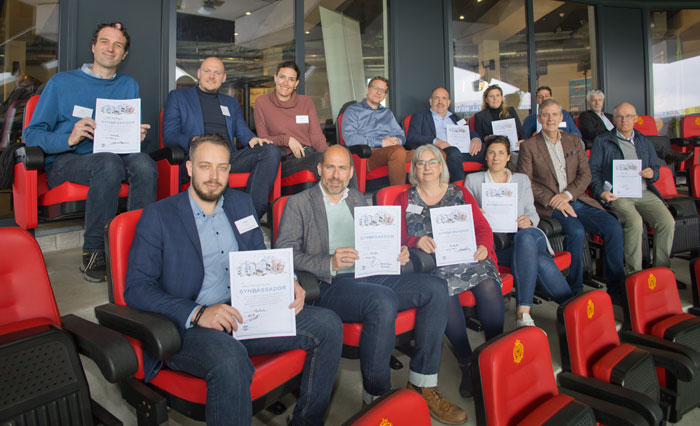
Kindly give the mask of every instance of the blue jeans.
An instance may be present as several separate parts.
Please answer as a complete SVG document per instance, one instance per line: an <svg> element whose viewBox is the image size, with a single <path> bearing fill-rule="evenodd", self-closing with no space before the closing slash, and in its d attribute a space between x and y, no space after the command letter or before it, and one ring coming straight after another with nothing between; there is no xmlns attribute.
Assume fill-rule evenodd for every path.
<svg viewBox="0 0 700 426"><path fill-rule="evenodd" d="M65 153L56 157L51 166L47 171L47 184L52 188L68 182L89 186L85 209L85 227L83 251L88 253L104 251L104 228L116 214L121 183L126 180L130 185L127 209L134 210L142 208L156 200L158 175L156 165L152 158L145 153L122 154L102 153L82 155Z"/></svg>
<svg viewBox="0 0 700 426"><path fill-rule="evenodd" d="M532 306L535 289L538 279L544 292L556 302L561 303L572 296L571 289L551 256L547 251L547 243L545 234L536 228L531 227L524 229L520 229L514 236L512 245L503 250L497 252L499 264L511 267L517 289L517 306Z"/></svg>
<svg viewBox="0 0 700 426"><path fill-rule="evenodd" d="M445 159L448 169L450 177L450 182L453 182L465 179L465 174L462 163L466 161L484 163L485 144L482 143L482 148L475 156L468 153L461 153L457 147L451 146L443 150L446 155L446 159Z"/></svg>
<svg viewBox="0 0 700 426"><path fill-rule="evenodd" d="M363 323L359 349L360 355L360 364L365 392L374 396L379 396L389 391L391 387L389 363L395 340L395 321L399 311L417 307L415 326L413 332L415 347L410 363L409 381L417 386L426 387L437 386L437 376L441 355L442 337L447 321L448 294L446 283L440 278L425 274L408 273L394 276L383 275L355 279L353 274L339 274L333 279L331 284L323 282L321 286L321 295L316 305L331 309L339 315L343 322L352 323Z"/></svg>
<svg viewBox="0 0 700 426"><path fill-rule="evenodd" d="M297 336L245 340L239 341L224 332L211 329L194 327L186 330L183 335L181 351L166 360L168 367L202 378L207 381L206 421L209 426L237 424L250 425L252 420L252 411L250 387L255 370L248 356L279 352L294 349L302 349L307 351L302 377L299 397L294 412L294 425L322 425L339 364L342 347L342 325L337 315L328 310L306 305L296 317Z"/></svg>
<svg viewBox="0 0 700 426"><path fill-rule="evenodd" d="M617 219L605 211L588 205L578 200L570 203L578 217L566 217L558 210L554 210L552 216L560 222L566 236L565 249L571 253L571 265L567 279L574 294L581 293L583 285L583 251L586 231L601 236L604 240L607 285L609 294L618 294L624 282L625 276L624 269L623 238L621 226Z"/></svg>

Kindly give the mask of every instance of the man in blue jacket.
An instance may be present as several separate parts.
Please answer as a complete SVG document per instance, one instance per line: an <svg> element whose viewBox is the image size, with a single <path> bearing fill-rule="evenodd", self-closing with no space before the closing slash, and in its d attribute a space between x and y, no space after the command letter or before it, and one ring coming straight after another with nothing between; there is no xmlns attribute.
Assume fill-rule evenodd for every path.
<svg viewBox="0 0 700 426"><path fill-rule="evenodd" d="M433 144L444 151L451 182L465 179L465 174L462 163L466 161L484 163L484 147L480 137L476 131L470 128L471 145L468 153L462 153L456 146L451 146L447 140L447 134L446 125L468 125L464 119L460 119L453 113L448 110L451 102L449 93L444 87L434 89L429 100L430 108L413 114L410 123L407 134L407 143L415 145Z"/></svg>
<svg viewBox="0 0 700 426"><path fill-rule="evenodd" d="M342 343L342 325L338 316L329 310L304 305L304 291L295 281L295 301L288 307L296 312L296 336L237 340L229 334L243 322L241 315L230 303L230 282L228 253L233 251L262 250L266 249L250 196L228 187L230 147L228 141L216 134L205 134L192 140L186 167L192 183L189 190L147 206L144 210L137 226L130 252L124 297L128 305L136 309L162 314L173 322L180 331L182 342L181 350L164 361L170 369L183 371L207 381L206 419L208 425L251 424L252 412L250 386L255 369L247 356L299 349L307 350L298 399L292 425L322 425L340 358ZM147 381L154 377L163 364L149 358L144 351L144 373Z"/></svg>
<svg viewBox="0 0 700 426"><path fill-rule="evenodd" d="M577 127L573 118L567 111L562 109L562 121L559 129L564 132L573 134L581 138L581 133ZM523 121L523 128L528 138L541 130L541 126L538 130L537 112L534 112ZM539 106L544 101L552 98L552 91L550 87L546 86L540 86L536 92L536 101Z"/></svg>
<svg viewBox="0 0 700 426"><path fill-rule="evenodd" d="M180 146L187 152L189 140L194 136L210 133L220 134L230 143L231 153L231 173L251 173L245 191L251 195L259 219L266 212L268 205L268 195L274 184L282 153L269 139L258 138L246 125L239 105L236 99L218 92L226 78L224 63L219 58L210 57L203 61L197 73L198 83L197 87L174 90L169 93L163 115L163 145ZM186 169L181 165L180 174L182 184L188 180ZM236 141L245 148L238 149Z"/></svg>
<svg viewBox="0 0 700 426"><path fill-rule="evenodd" d="M87 63L77 70L58 73L51 78L44 89L24 135L27 146L38 146L44 151L46 176L49 187L53 188L67 182L89 186L85 207L85 229L81 269L87 281L100 282L106 280L106 269L104 241L104 227L116 214L121 184L125 179L130 184L128 206L130 210L142 208L156 199L157 189L157 167L147 153L117 154L102 152L93 154L93 137L96 123L93 118L97 98L112 99L130 99L139 97L139 85L133 78L116 72L118 66L127 56L130 45L130 38L123 24L117 23L99 24L93 34L91 44L94 60L92 64ZM151 125L141 124L141 142Z"/></svg>
<svg viewBox="0 0 700 426"><path fill-rule="evenodd" d="M624 218L623 234L624 238L625 272L629 274L642 270L642 248L643 220L654 228L653 267L670 267L670 253L674 237L675 221L662 200L661 195L654 185L659 177L659 161L652 142L633 128L637 118L635 106L625 102L615 107L613 117L614 129L595 138L589 162L592 177L590 187L594 196ZM613 160L641 160L642 198L621 198L614 195L615 185L613 178Z"/></svg>

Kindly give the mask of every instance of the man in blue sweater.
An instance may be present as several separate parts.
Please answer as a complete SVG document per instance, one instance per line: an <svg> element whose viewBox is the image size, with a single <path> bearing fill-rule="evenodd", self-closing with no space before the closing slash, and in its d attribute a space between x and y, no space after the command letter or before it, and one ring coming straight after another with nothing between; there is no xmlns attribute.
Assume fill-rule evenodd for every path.
<svg viewBox="0 0 700 426"><path fill-rule="evenodd" d="M581 138L581 133L577 127L574 120L568 112L562 109L562 121L560 125L560 130L564 131L564 132L573 134ZM523 121L523 128L528 138L532 136L532 135L541 131L541 127L537 119L537 112L534 112ZM550 87L546 86L540 86L536 92L536 101L539 106L544 101L548 99L552 99L552 91Z"/></svg>
<svg viewBox="0 0 700 426"><path fill-rule="evenodd" d="M81 270L86 280L93 282L106 281L106 270L103 228L116 214L121 183L125 180L130 184L128 206L129 210L142 208L156 199L157 187L157 169L154 161L147 153L117 154L103 152L93 154L93 137L96 125L93 116L97 98L110 99L131 99L140 97L138 84L132 77L116 73L118 65L126 58L130 44L130 38L124 26L118 22L107 24L99 24L92 37L91 44L94 60L92 64L86 63L80 69L56 74L47 83L24 135L27 146L39 146L45 152L45 167L48 184L51 188L70 182L89 186L85 209L85 229ZM151 125L141 124L141 142Z"/></svg>

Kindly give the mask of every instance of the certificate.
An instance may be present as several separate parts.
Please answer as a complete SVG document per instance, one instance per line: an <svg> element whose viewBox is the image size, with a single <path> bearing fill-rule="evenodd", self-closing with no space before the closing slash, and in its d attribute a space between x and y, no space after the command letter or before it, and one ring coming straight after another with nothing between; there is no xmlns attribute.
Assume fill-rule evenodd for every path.
<svg viewBox="0 0 700 426"><path fill-rule="evenodd" d="M464 263L476 263L474 256L476 252L476 245L471 205L460 205L456 206L452 206L430 209L430 213L433 237L436 243L436 266L441 266Z"/></svg>
<svg viewBox="0 0 700 426"><path fill-rule="evenodd" d="M518 140L516 124L514 118L492 121L492 126L493 134L496 135L506 136L510 142L510 151L519 151L519 148L517 144Z"/></svg>
<svg viewBox="0 0 700 426"><path fill-rule="evenodd" d="M456 147L463 153L469 153L471 145L471 140L469 128L468 126L451 125L447 125L446 128L447 138L447 142L451 145Z"/></svg>
<svg viewBox="0 0 700 426"><path fill-rule="evenodd" d="M503 232L508 233L517 232L518 200L517 183L482 183L482 207L485 212L485 216L491 227L493 232Z"/></svg>
<svg viewBox="0 0 700 426"><path fill-rule="evenodd" d="M400 226L401 211L399 206L364 206L354 208L355 228L355 248L358 252L359 258L355 263L355 278L377 275L399 275L401 266L398 260L400 252Z"/></svg>
<svg viewBox="0 0 700 426"><path fill-rule="evenodd" d="M642 160L613 160L613 192L617 197L626 198L642 198L642 177L640 173L642 169Z"/></svg>
<svg viewBox="0 0 700 426"><path fill-rule="evenodd" d="M93 148L93 153L108 152L120 154L140 152L141 119L140 108L141 104L140 99L122 99L118 100L97 98L96 104L94 141Z"/></svg>
<svg viewBox="0 0 700 426"><path fill-rule="evenodd" d="M231 303L241 314L243 321L232 334L239 340L268 337L296 336L296 322L294 309L288 308L294 299L294 280L292 248L281 249L229 252L229 260Z"/></svg>

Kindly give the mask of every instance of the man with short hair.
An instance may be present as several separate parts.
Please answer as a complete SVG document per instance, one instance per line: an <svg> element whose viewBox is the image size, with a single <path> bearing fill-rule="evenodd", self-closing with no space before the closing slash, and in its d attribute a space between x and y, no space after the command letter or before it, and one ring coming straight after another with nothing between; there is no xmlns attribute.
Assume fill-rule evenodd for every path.
<svg viewBox="0 0 700 426"><path fill-rule="evenodd" d="M564 132L573 134L581 138L581 133L577 127L574 120L567 111L562 109L562 121L560 124L560 129ZM540 131L540 128L537 111L530 114L523 122L523 128L528 138ZM536 92L536 102L541 107L542 102L548 99L552 99L552 89L547 86L540 86Z"/></svg>
<svg viewBox="0 0 700 426"><path fill-rule="evenodd" d="M517 171L526 174L530 178L537 212L541 216L553 217L561 223L566 237L566 250L571 253L571 264L567 280L575 294L583 292L583 252L586 230L602 237L605 245L606 274L608 291L614 303L621 304L620 290L625 278L623 262L623 247L622 230L618 221L604 210L598 203L584 193L591 179L591 174L586 156L579 137L561 131L559 125L562 120L561 106L555 99L549 99L540 104L539 118L543 131L521 144Z"/></svg>
<svg viewBox="0 0 700 426"><path fill-rule="evenodd" d="M250 195L228 188L230 143L218 134L206 134L192 139L186 168L192 182L188 190L146 207L137 225L130 251L124 297L130 307L163 315L173 322L180 332L182 344L179 351L163 361L170 369L182 371L207 381L206 415L207 425L251 424L252 411L250 386L255 370L248 356L300 349L307 351L301 381L300 394L293 415L293 425L322 425L339 363L342 344L342 326L338 316L329 310L311 306L304 306L305 291L294 281L295 298L289 308L296 311L296 336L238 340L230 335L243 321L240 312L231 306L229 252L266 249ZM163 365L144 353L144 372L146 381L151 380ZM245 220L255 225L249 228L239 224Z"/></svg>
<svg viewBox="0 0 700 426"><path fill-rule="evenodd" d="M250 173L245 190L251 195L259 219L267 212L269 193L273 187L282 153L270 140L256 137L246 125L239 105L236 99L218 92L226 78L224 63L219 58L209 57L203 61L197 72L198 83L196 87L178 89L169 93L163 115L163 144L173 146L181 146L187 153L189 140L194 136L209 133L219 134L229 141L231 150L231 173ZM185 168L181 165L180 174L182 184L188 180ZM236 141L245 147L239 150L236 145Z"/></svg>
<svg viewBox="0 0 700 426"><path fill-rule="evenodd" d="M389 82L385 77L375 76L370 81L366 89L366 98L361 101L351 105L345 110L342 120L342 136L347 146L358 145L369 145L373 150L367 162L368 171L384 166L388 166L388 177L391 185L406 184L406 162L410 161L414 151L406 151L403 146L406 141L405 135L391 111L381 105L387 95L389 88Z"/></svg>
<svg viewBox="0 0 700 426"><path fill-rule="evenodd" d="M587 148L591 148L596 137L613 129L614 127L612 115L603 111L605 95L602 91L594 89L588 92L587 97L588 105L590 109L581 113L579 120L580 130L582 134L582 138Z"/></svg>
<svg viewBox="0 0 700 426"><path fill-rule="evenodd" d="M24 135L27 146L38 146L45 154L45 167L48 186L53 188L67 182L89 186L85 207L85 229L81 269L85 280L93 282L106 281L106 268L104 238L104 228L116 214L122 180L129 182L129 197L127 206L129 210L139 209L156 200L157 190L157 169L154 161L147 153L117 154L102 152L93 154L93 136L97 126L93 118L97 99L130 99L139 97L139 85L132 77L117 73L118 66L128 55L130 44L130 36L122 23L98 24L92 36L91 45L94 61L83 65L77 70L58 73L51 78L43 91ZM141 123L140 140L144 140L150 125Z"/></svg>
<svg viewBox="0 0 700 426"><path fill-rule="evenodd" d="M413 113L407 135L407 143L414 145L434 144L446 154L446 161L451 183L466 178L462 163L466 161L484 163L484 147L480 137L476 131L470 128L471 147L469 153L462 153L457 147L450 145L447 141L447 132L446 127L450 125L468 125L464 119L460 120L456 115L449 111L450 101L450 94L445 88L439 87L434 89L429 99L430 109Z"/></svg>
<svg viewBox="0 0 700 426"><path fill-rule="evenodd" d="M642 241L644 221L650 224L654 229L653 252L653 267L670 267L670 253L673 241L675 226L674 218L666 207L659 192L653 184L659 179L659 162L652 143L633 127L637 119L636 109L632 104L624 102L615 107L613 118L615 129L597 136L591 150L590 167L592 178L590 185L594 197L606 204L612 210L624 218L624 248L626 273L630 274L642 270ZM613 193L615 186L613 179L613 160L641 160L642 198L619 198ZM605 182L612 184L612 188L606 188Z"/></svg>
<svg viewBox="0 0 700 426"><path fill-rule="evenodd" d="M321 281L320 297L315 305L332 309L346 322L364 324L359 347L363 386L363 402L367 404L389 391L391 387L389 363L395 340L395 320L399 311L417 307L414 331L415 349L411 359L409 377L409 388L421 394L428 404L431 414L443 424L461 424L466 422L466 412L443 398L437 390L438 374L443 335L447 321L448 294L445 280L432 275L412 273L354 278L355 261L360 257L354 246L354 221L355 207L367 205L364 196L356 190L348 188L353 169L351 155L345 147L336 144L326 150L318 167L320 184L289 198L282 218L276 247L293 247L295 269L311 272ZM405 265L409 258L407 247L402 247L398 261Z"/></svg>

